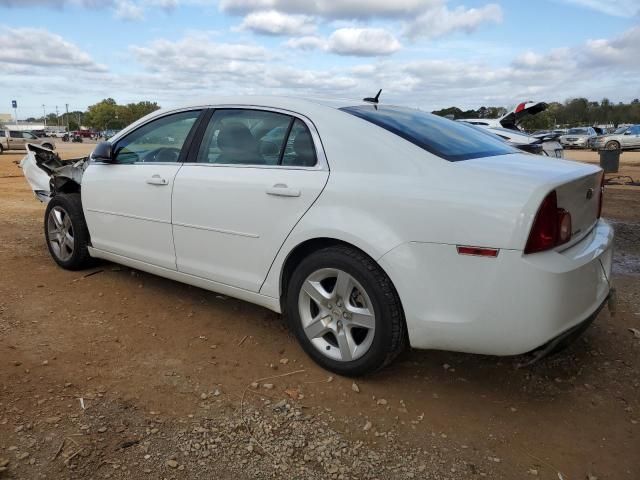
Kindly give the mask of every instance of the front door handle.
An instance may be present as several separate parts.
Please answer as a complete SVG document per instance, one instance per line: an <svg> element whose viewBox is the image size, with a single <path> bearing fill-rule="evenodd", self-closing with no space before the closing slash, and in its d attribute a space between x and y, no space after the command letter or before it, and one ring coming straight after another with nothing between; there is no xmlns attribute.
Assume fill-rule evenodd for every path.
<svg viewBox="0 0 640 480"><path fill-rule="evenodd" d="M160 186L167 185L168 181L164 178L157 174L154 175L146 179L146 183L152 185L156 185Z"/></svg>
<svg viewBox="0 0 640 480"><path fill-rule="evenodd" d="M288 185L283 183L277 183L271 187L267 188L266 193L269 195L291 197L298 197L301 195L301 191L298 189L288 187Z"/></svg>

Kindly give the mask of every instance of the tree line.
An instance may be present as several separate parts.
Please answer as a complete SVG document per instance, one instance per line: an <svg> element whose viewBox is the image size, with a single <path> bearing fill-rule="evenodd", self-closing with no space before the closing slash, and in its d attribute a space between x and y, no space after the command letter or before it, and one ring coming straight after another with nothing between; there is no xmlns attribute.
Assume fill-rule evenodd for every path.
<svg viewBox="0 0 640 480"><path fill-rule="evenodd" d="M600 101L591 101L585 98L567 99L564 103L551 102L546 110L524 121L521 126L526 130L539 130L568 127L583 126L608 125L617 126L621 124L640 124L640 99L635 99L629 103L614 103L605 98ZM451 116L455 119L466 118L499 118L508 112L504 107L483 107L476 110L471 109L464 111L456 107L451 107L431 112L437 115L444 116Z"/></svg>
<svg viewBox="0 0 640 480"><path fill-rule="evenodd" d="M78 130L81 126L101 131L110 129L119 130L148 114L160 108L160 106L155 102L144 101L122 105L118 105L113 98L108 98L88 107L86 111L75 111L58 115L54 113L47 115L45 123L49 126L64 126L68 125L71 131ZM41 117L38 118L33 117L24 119L29 122L44 122L45 118Z"/></svg>

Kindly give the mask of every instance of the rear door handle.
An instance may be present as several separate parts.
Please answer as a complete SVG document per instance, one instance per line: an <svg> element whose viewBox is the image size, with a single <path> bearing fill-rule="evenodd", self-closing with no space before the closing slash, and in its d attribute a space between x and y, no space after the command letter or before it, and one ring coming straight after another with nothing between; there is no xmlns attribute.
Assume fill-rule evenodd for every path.
<svg viewBox="0 0 640 480"><path fill-rule="evenodd" d="M267 188L266 193L269 195L291 197L298 197L301 195L301 191L299 189L291 188L287 185L283 183L277 183L271 187Z"/></svg>
<svg viewBox="0 0 640 480"><path fill-rule="evenodd" d="M146 179L146 183L152 185L156 185L160 186L167 185L168 181L164 178L157 174L154 175Z"/></svg>

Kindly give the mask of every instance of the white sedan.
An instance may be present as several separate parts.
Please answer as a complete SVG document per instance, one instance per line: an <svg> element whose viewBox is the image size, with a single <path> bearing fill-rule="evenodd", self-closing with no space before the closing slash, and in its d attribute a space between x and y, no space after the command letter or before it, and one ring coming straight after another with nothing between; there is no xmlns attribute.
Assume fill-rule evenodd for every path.
<svg viewBox="0 0 640 480"><path fill-rule="evenodd" d="M53 259L63 268L80 269L101 258L248 301L283 313L304 350L319 364L342 375L361 375L387 365L407 346L507 356L551 349L589 325L609 296L613 230L601 217L603 172L595 166L525 154L496 139L458 123L417 110L365 102L326 102L274 97L221 98L207 104L155 112L124 129L108 142L100 143L88 159L61 161L55 154L32 145L21 166L39 198L47 202L44 234Z"/></svg>

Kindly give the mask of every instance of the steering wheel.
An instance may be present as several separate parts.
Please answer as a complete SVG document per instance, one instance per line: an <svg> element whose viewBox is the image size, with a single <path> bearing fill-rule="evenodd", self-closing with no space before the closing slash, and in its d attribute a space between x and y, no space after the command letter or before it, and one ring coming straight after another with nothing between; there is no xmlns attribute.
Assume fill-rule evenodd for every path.
<svg viewBox="0 0 640 480"><path fill-rule="evenodd" d="M161 147L150 152L144 157L144 161L147 162L175 163L178 162L180 155L180 149L173 147Z"/></svg>

